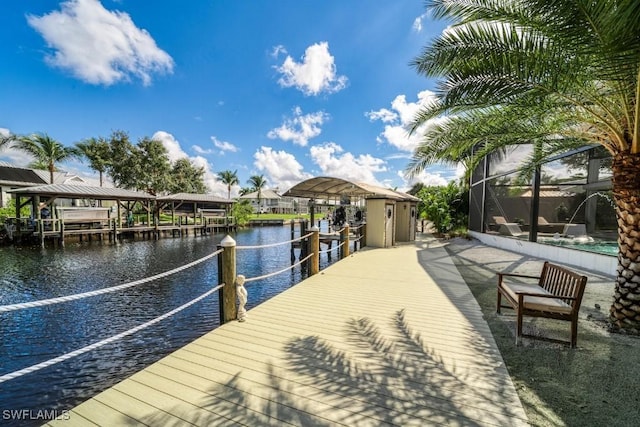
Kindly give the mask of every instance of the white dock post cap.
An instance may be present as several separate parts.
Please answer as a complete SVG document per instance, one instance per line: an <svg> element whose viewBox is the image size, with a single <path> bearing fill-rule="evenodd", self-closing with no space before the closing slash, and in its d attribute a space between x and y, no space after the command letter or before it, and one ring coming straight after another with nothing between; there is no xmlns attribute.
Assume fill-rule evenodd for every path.
<svg viewBox="0 0 640 427"><path fill-rule="evenodd" d="M235 247L236 245L236 241L229 235L228 235L224 237L220 243L221 246L224 247Z"/></svg>
<svg viewBox="0 0 640 427"><path fill-rule="evenodd" d="M315 225L311 227L310 230L310 231L314 232L318 232L319 230L319 228Z"/></svg>

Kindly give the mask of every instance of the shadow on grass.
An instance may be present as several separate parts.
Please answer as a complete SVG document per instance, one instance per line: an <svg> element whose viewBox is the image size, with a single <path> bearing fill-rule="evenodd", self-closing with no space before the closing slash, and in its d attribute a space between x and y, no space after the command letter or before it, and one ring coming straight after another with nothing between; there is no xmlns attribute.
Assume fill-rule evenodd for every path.
<svg viewBox="0 0 640 427"><path fill-rule="evenodd" d="M589 279L580 312L578 332L578 348L573 350L565 346L541 341L525 339L522 347L515 347L515 316L507 309L500 315L495 314L497 271L528 273L539 272L544 260L487 247L479 243L458 239L445 247L480 306L509 370L531 423L536 426L636 426L638 421L640 401L637 391L637 380L640 376L640 339L608 333L600 321L605 315L597 309L588 293L598 286L604 286L612 292L613 286L606 283L613 278L586 272ZM525 327L528 333L567 338L569 334L569 323L545 319L525 318ZM602 308L609 308L605 300Z"/></svg>

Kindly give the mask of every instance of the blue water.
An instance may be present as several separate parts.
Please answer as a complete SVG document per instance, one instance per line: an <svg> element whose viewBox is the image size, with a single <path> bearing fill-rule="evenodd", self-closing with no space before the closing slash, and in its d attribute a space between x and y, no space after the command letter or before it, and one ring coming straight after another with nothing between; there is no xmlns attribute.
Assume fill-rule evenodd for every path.
<svg viewBox="0 0 640 427"><path fill-rule="evenodd" d="M202 294L218 284L217 257L164 279L116 292L70 302L0 314L0 376L64 354L125 331L172 310ZM67 244L65 248L0 248L0 305L51 298L109 287L139 279L172 269L203 257L214 251L224 235L126 242L118 245L93 243ZM62 411L69 409L219 326L218 298L217 292L174 316L136 334L69 360L0 384L0 424L8 422L3 417L7 410ZM288 244L269 248L237 251L237 272L249 278L263 275L291 266L291 249ZM301 281L306 273L300 266L276 276L247 284L249 309ZM239 246L260 245L286 241L291 238L290 227L263 227L232 233ZM321 256L321 269L338 259L335 253L331 260L326 254ZM29 423L20 422L15 425L41 424L44 420L33 420Z"/></svg>
<svg viewBox="0 0 640 427"><path fill-rule="evenodd" d="M577 242L559 240L555 241L552 239L547 239L542 243L565 247L571 249L579 250L607 255L616 256L618 255L619 247L617 242L603 241L597 241L581 243L575 243Z"/></svg>

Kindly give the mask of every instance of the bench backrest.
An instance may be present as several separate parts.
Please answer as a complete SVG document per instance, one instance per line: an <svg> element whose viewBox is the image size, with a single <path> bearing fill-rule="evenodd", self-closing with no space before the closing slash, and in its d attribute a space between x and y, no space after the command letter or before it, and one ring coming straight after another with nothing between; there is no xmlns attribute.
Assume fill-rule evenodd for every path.
<svg viewBox="0 0 640 427"><path fill-rule="evenodd" d="M574 311L578 310L582 299L587 280L587 277L579 274L557 265L545 261L538 286L543 288L553 295L557 295L561 299L564 297L575 298L574 300L568 299L563 300L568 304L571 305Z"/></svg>

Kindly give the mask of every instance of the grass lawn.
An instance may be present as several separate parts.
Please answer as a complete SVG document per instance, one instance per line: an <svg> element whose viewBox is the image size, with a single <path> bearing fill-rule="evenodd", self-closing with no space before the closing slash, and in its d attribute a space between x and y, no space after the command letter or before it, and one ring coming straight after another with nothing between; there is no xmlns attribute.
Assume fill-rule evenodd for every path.
<svg viewBox="0 0 640 427"><path fill-rule="evenodd" d="M292 219L309 219L310 216L307 214L278 214L265 213L261 214L253 214L249 219L259 219L264 220L281 219L289 220Z"/></svg>
<svg viewBox="0 0 640 427"><path fill-rule="evenodd" d="M532 426L640 426L640 338L610 333L606 321L613 294L615 277L580 271L589 277L580 312L577 348L571 349L564 345L524 338L522 346L515 347L515 317L512 310L505 309L501 315L496 315L496 271L508 271L529 274L539 274L543 260L485 246L476 241L458 238L448 241L446 248L479 304L505 362ZM569 323L547 319L525 318L525 332L568 340Z"/></svg>

